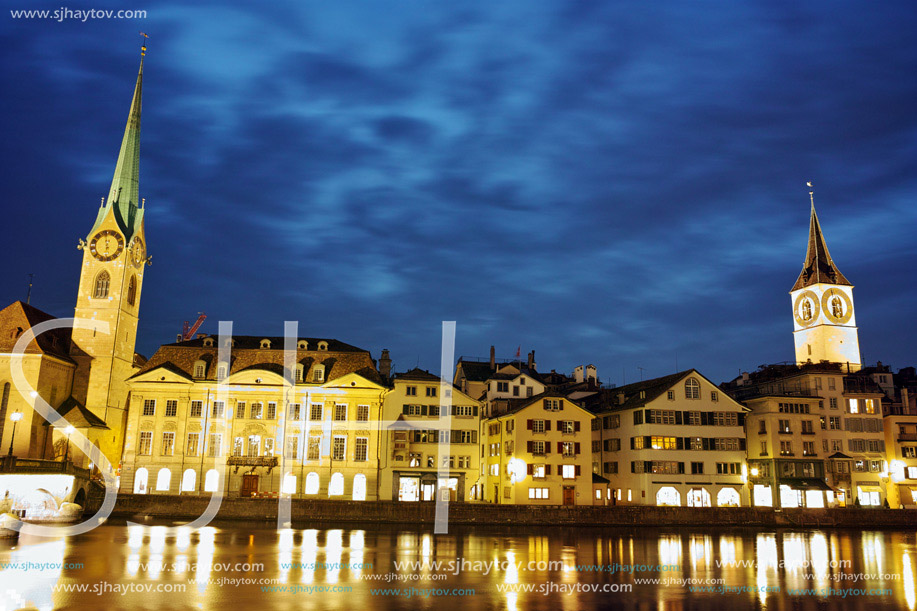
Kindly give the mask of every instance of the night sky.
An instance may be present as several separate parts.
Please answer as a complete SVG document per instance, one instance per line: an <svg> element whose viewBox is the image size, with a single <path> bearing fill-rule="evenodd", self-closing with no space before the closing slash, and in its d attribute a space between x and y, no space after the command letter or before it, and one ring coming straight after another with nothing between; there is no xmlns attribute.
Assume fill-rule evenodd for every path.
<svg viewBox="0 0 917 611"><path fill-rule="evenodd" d="M140 195L146 198L146 236L153 262L143 284L138 351L149 356L203 310L209 315L201 331L215 334L218 320L234 320L236 334L282 335L283 320L299 320L301 336L333 337L372 351L390 348L396 371L419 366L438 372L441 320L457 320L456 355L486 357L493 343L500 358L535 350L539 369L570 372L575 365L594 363L603 382L631 381L693 366L717 383L760 365L794 359L790 291L804 259L809 217L808 181L815 183L815 204L834 260L853 285L863 362L915 365L915 228L917 224L917 7L913 0L872 2L498 2L275 2L226 5L140 2L110 8L146 8L147 19L71 21L13 20L9 8L59 8L59 3L5 2L0 16L3 209L0 278L1 304L25 298L29 272L36 274L31 304L59 316L72 316L82 252L77 251L110 184L139 62L140 29L151 35L144 73Z"/></svg>

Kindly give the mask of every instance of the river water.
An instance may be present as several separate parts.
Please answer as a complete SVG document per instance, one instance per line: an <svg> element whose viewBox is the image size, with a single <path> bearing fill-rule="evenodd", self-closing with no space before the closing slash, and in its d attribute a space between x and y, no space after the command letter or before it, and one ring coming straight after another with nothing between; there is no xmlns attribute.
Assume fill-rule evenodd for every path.
<svg viewBox="0 0 917 611"><path fill-rule="evenodd" d="M333 525L277 530L260 523L219 523L199 530L158 524L132 525L112 522L81 536L50 539L22 536L18 542L0 540L0 611L16 609L197 609L226 611L230 609L469 609L546 610L617 609L678 611L684 609L896 609L916 611L917 544L914 531L776 530L648 528L641 529L513 527L452 527L444 536L410 527Z"/></svg>

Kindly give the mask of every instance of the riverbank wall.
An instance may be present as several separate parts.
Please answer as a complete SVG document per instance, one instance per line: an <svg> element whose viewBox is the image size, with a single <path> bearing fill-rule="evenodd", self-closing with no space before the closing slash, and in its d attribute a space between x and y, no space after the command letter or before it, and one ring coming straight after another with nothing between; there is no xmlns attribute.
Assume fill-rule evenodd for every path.
<svg viewBox="0 0 917 611"><path fill-rule="evenodd" d="M480 503L449 503L448 508L448 524L465 525L505 525L610 527L711 526L778 528L828 528L883 529L917 528L917 510L870 508L793 509L776 510L769 508L742 507L736 508L719 507L707 508L638 506L537 506L495 505ZM432 527L436 517L435 503L368 502L304 499L291 499L290 516L295 527L314 523L401 524ZM209 496L119 494L112 518L192 520L203 514L209 502ZM223 498L216 519L277 522L278 499ZM98 510L97 506L87 508L84 518Z"/></svg>

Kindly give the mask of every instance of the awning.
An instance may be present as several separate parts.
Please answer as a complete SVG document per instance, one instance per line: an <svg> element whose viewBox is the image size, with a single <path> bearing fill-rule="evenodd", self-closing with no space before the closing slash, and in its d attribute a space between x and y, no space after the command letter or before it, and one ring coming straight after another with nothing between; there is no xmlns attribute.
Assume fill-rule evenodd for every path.
<svg viewBox="0 0 917 611"><path fill-rule="evenodd" d="M874 483L867 483L863 484L857 484L857 488L866 491L877 491L881 492L881 485Z"/></svg>
<svg viewBox="0 0 917 611"><path fill-rule="evenodd" d="M832 489L825 481L817 478L784 478L779 481L779 485L786 485L792 489L801 490L814 490L831 491Z"/></svg>

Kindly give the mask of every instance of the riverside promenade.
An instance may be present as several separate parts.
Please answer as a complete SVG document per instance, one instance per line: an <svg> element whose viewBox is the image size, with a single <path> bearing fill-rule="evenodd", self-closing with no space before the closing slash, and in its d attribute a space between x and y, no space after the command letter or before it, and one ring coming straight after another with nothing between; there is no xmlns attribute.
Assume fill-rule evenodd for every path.
<svg viewBox="0 0 917 611"><path fill-rule="evenodd" d="M783 528L804 527L871 529L917 528L917 510L872 508L793 509L776 510L769 508L742 507L734 508L719 507L707 508L638 506L540 506L494 505L483 503L449 503L449 524L621 527L662 526ZM368 502L304 499L292 499L291 516L294 526L324 522L428 525L432 527L435 519L435 504L382 501ZM203 514L209 501L209 496L119 494L112 518L191 520ZM278 510L278 499L224 498L216 519L276 522ZM89 504L85 517L97 511L98 505Z"/></svg>

